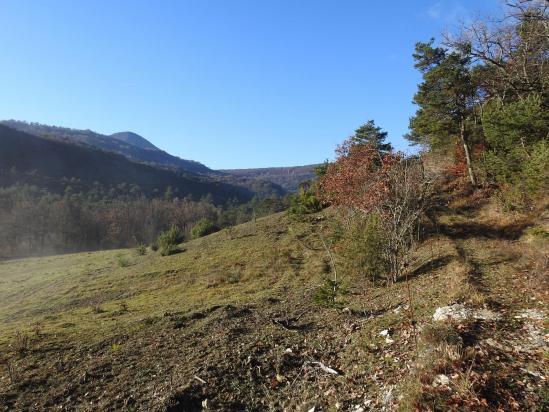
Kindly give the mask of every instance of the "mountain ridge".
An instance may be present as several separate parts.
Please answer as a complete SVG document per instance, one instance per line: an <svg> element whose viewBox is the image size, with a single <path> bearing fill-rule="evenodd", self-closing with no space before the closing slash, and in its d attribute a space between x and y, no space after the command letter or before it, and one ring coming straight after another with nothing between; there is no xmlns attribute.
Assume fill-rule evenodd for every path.
<svg viewBox="0 0 549 412"><path fill-rule="evenodd" d="M313 165L277 168L239 169L214 170L197 161L179 158L159 148L142 136L134 132L126 131L106 135L87 129L77 129L16 120L0 121L5 126L42 138L95 148L122 155L130 160L174 171L183 171L210 178L225 183L243 187L254 192L261 197L273 195L281 196L287 192L296 191L300 181L314 179Z"/></svg>
<svg viewBox="0 0 549 412"><path fill-rule="evenodd" d="M156 150L160 150L159 148L143 137L136 133L129 131L122 131L124 132L119 132L111 134L110 137L133 145L139 147L143 149Z"/></svg>
<svg viewBox="0 0 549 412"><path fill-rule="evenodd" d="M249 201L255 195L251 190L187 172L179 172L133 161L122 155L84 145L76 145L69 142L43 138L0 124L0 166L0 186L7 187L17 184L32 184L62 194L69 183L85 191L90 189L96 182L107 187L111 187L124 184L135 185L147 196L160 196L170 188L180 197L191 195L197 197L212 195L214 201L219 204L235 198L241 201Z"/></svg>
<svg viewBox="0 0 549 412"><path fill-rule="evenodd" d="M308 180L313 180L316 178L315 169L319 164L283 167L244 168L240 169L220 169L219 172L225 173L241 177L254 179L267 180L279 185L286 190L290 192L296 191L301 183Z"/></svg>
<svg viewBox="0 0 549 412"><path fill-rule="evenodd" d="M182 169L190 173L209 174L212 170L198 161L183 159L172 155L156 147L146 139L132 132L121 132L122 139L116 137L105 135L86 129L75 129L14 120L5 120L0 123L12 128L18 130L40 137L56 140L62 140L78 144L83 144L123 155L135 161L140 161L162 167ZM143 140L147 142L147 146L156 148L155 150L142 148L145 144ZM133 143L137 140L141 141L140 146ZM127 133L131 133L132 137L128 136ZM140 139L135 138L136 135Z"/></svg>

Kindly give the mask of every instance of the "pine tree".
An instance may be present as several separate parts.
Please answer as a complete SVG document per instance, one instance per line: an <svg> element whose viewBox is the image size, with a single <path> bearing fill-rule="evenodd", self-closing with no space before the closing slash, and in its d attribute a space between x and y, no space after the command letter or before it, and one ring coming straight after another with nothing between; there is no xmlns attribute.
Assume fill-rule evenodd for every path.
<svg viewBox="0 0 549 412"><path fill-rule="evenodd" d="M439 47L433 47L433 38L429 43L416 43L416 52L413 56L416 62L415 67L423 73L423 81L418 87L418 91L414 97L414 103L420 107L410 122L411 133L407 136L413 142L426 144L432 147L449 145L457 136L463 146L466 159L469 177L472 184L476 186L476 180L473 172L470 151L470 131L468 125L473 115L477 96L475 86L471 72L471 59L466 50L460 51L452 51Z"/></svg>
<svg viewBox="0 0 549 412"><path fill-rule="evenodd" d="M394 149L391 144L384 141L387 139L388 133L380 128L381 127L376 126L373 120L369 120L369 121L361 126L355 130L355 134L350 139L352 143L358 145L363 145L367 144L371 145L379 151L384 152L388 152Z"/></svg>

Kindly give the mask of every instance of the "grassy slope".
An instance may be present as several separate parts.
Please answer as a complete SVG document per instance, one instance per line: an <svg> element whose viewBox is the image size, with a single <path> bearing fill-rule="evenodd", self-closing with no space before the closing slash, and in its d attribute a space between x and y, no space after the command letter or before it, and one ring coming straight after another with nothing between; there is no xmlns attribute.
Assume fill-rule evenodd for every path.
<svg viewBox="0 0 549 412"><path fill-rule="evenodd" d="M416 250L409 281L385 287L373 286L360 279L346 279L350 287L344 310L314 305L313 293L329 270L328 259L315 232L320 230L319 218L306 222L291 221L281 213L183 244L184 252L167 258L151 253L139 257L131 250L88 253L0 262L0 352L7 362L0 366L0 404L13 409L64 407L85 410L116 408L147 410L199 410L205 399L212 410L309 410L312 406L350 410L364 402L374 408L398 403L398 394L406 394L401 406L408 408L419 405L435 408L448 394L431 394L429 380L442 369L425 359L445 359L422 334L432 323L432 314L437 307L457 302L508 308L510 319L515 308L532 306L522 298L526 290L541 301L547 300L539 281L522 284L519 293L512 283L521 281L517 275L531 269L524 252L533 249L530 244L515 241L525 224L498 226L482 217L452 214L439 217L439 228ZM488 325L493 337L513 334L520 325ZM452 366L444 365L459 383L467 373L456 361ZM463 332L485 340L483 328L474 329L466 323L460 326ZM409 323L408 292L412 295L417 330ZM341 372L339 376L328 374L310 362L318 361ZM30 338L25 354L16 352L24 335ZM378 335L382 329L390 329L393 343ZM527 362L539 365L539 358L533 355ZM488 227L495 229L487 237L481 232ZM512 257L495 259L490 252ZM125 268L119 264L125 260L131 264ZM505 235L512 228L512 236Z"/></svg>
<svg viewBox="0 0 549 412"><path fill-rule="evenodd" d="M27 330L38 321L45 330L60 334L62 338L76 330L92 339L99 337L97 332L108 333L120 327L129 327L144 316L162 315L166 311L196 311L215 304L238 304L259 298L284 285L291 287L303 281L318 269L317 259L308 259L297 276L288 264L284 266L285 273L278 273L271 263L278 258L274 253L287 254L287 259L303 260L303 251L296 251L291 243L292 237L307 229L305 224L295 223L291 226L293 231L289 236L285 217L278 215L265 219L258 219L256 224L245 224L230 232L226 230L202 239L189 242L183 246L184 252L166 258L152 252L140 257L132 250L118 250L61 255L48 257L6 261L0 263L0 302L0 319L8 331L0 337L0 344L6 344L15 331ZM123 301L132 309L122 317L111 317L110 313L117 310ZM95 308L104 309L104 314L94 315Z"/></svg>

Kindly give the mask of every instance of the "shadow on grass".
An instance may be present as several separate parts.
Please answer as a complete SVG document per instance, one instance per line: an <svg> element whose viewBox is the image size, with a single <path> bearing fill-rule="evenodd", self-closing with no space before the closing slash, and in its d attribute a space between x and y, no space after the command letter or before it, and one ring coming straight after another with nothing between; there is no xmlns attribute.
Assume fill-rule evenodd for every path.
<svg viewBox="0 0 549 412"><path fill-rule="evenodd" d="M531 222L525 221L521 221L505 225L499 226L473 222L457 223L450 225L439 225L439 232L453 239L467 239L475 237L483 237L491 239L512 240L516 240L521 237L525 229L531 225Z"/></svg>
<svg viewBox="0 0 549 412"><path fill-rule="evenodd" d="M418 267L408 274L407 278L411 279L430 272L441 268L445 266L451 262L455 257L451 255L446 255L430 260L423 264Z"/></svg>

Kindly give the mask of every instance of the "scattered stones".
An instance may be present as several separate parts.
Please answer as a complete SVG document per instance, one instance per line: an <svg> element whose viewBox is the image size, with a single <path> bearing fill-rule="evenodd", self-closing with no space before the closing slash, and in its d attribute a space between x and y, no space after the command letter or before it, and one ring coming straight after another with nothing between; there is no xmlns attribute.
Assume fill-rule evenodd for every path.
<svg viewBox="0 0 549 412"><path fill-rule="evenodd" d="M521 372L522 371L528 374L533 377L541 380L545 380L545 376L540 373L523 368L521 368Z"/></svg>
<svg viewBox="0 0 549 412"><path fill-rule="evenodd" d="M545 315L541 311L534 309L526 309L519 312L520 313L514 317L517 319L528 319L539 320L543 320L545 319Z"/></svg>

